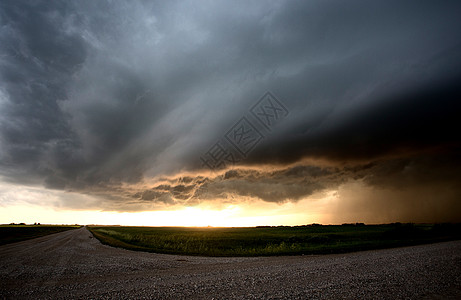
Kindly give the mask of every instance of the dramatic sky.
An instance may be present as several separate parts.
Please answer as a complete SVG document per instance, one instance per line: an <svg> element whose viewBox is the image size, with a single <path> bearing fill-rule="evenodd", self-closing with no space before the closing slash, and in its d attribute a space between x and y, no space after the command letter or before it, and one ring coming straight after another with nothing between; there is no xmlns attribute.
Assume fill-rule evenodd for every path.
<svg viewBox="0 0 461 300"><path fill-rule="evenodd" d="M216 225L235 226L359 222L436 222L461 221L461 168L459 124L461 113L461 3L457 1L65 1L29 1L5 0L0 2L0 222L87 223L148 225Z"/></svg>

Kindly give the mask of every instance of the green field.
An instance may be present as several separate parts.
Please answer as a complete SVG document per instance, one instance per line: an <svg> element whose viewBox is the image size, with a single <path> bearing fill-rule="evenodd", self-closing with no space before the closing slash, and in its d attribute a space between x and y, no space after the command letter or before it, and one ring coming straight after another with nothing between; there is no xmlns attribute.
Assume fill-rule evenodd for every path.
<svg viewBox="0 0 461 300"><path fill-rule="evenodd" d="M73 226L55 225L0 225L0 245L16 242L43 236L64 231L81 227L77 225Z"/></svg>
<svg viewBox="0 0 461 300"><path fill-rule="evenodd" d="M315 254L338 253L374 249L412 245L457 239L461 238L460 224L403 224L397 223L385 225L315 225L288 227L225 228L195 228L173 227L127 227L113 226L89 227L90 231L104 244L128 249L160 253L191 255L218 256L254 256Z"/></svg>

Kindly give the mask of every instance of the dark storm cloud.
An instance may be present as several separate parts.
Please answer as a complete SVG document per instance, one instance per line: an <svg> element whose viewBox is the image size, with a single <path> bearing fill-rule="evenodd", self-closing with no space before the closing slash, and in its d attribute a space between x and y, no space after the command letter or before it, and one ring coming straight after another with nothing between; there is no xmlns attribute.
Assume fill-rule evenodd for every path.
<svg viewBox="0 0 461 300"><path fill-rule="evenodd" d="M278 143L262 145L255 151L247 162L253 162L257 163L268 161L285 163L296 161L305 156L323 157L342 161L353 160L365 160L396 152L421 150L437 146L443 148L447 151L458 151L460 143L458 128L459 116L461 109L461 89L460 76L455 78L449 78L445 81L433 83L428 82L417 88L395 92L391 95L384 95L390 92L383 92L383 96L378 97L376 102L364 103L359 107L347 108L340 112L333 112L320 124L314 124L309 120L293 125L280 135Z"/></svg>
<svg viewBox="0 0 461 300"><path fill-rule="evenodd" d="M418 173L424 174L437 163L437 156L446 154L453 159L452 165L443 162L440 173L451 174L458 166L459 133L455 130L460 109L461 41L459 35L461 6L457 1L404 3L397 1L374 2L364 1L216 2L97 2L1 1L0 8L0 173L6 181L29 184L42 184L49 188L78 191L103 196L110 201L159 202L169 206L178 203L194 203L213 198L250 197L272 202L296 201L317 191L337 187L349 179L360 179L372 186L382 184L375 178L400 178L394 173L382 176L372 174L382 172L397 158L426 157L427 162L418 164ZM191 176L190 182L168 182L162 187L125 189L126 185L136 185L144 179L203 169L199 157L230 128L268 89L275 93L289 109L289 115L241 163L255 170L246 174L237 166L237 173L227 172L224 178ZM320 159L332 162L310 168L299 161L307 158ZM367 174L345 169L347 165L361 166L373 163ZM279 175L261 171L260 164L278 165ZM284 166L288 163L296 164L299 168Z"/></svg>
<svg viewBox="0 0 461 300"><path fill-rule="evenodd" d="M0 18L1 28L1 98L1 139L2 171L22 178L30 176L40 176L46 167L39 164L43 159L42 154L52 148L58 152L71 152L78 142L73 135L58 105L57 100L65 98L75 66L82 63L86 57L84 44L82 38L75 34L67 33L61 28L62 23L66 21L65 7L47 2L40 5L19 5L19 2L7 1L1 4ZM60 162L60 157L56 157L55 163Z"/></svg>

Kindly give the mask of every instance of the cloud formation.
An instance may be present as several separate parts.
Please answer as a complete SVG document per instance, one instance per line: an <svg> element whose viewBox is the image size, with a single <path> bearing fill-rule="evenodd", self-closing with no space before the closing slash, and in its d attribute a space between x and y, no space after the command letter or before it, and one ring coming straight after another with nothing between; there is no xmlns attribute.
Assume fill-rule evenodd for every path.
<svg viewBox="0 0 461 300"><path fill-rule="evenodd" d="M232 169L216 174L192 176L188 175L172 178L162 178L153 186L134 193L133 197L141 202L159 207L178 206L194 206L204 203L208 204L217 203L237 204L248 201L262 201L281 204L287 202L310 201L315 194L333 191L338 203L326 205L335 215L329 222L350 222L356 220L368 222L391 222L397 219L416 222L457 221L461 216L460 192L457 187L461 178L453 164L455 157L447 155L440 157L438 152L432 154L386 157L376 161L331 165L326 165L319 162L302 163L280 168L266 168L258 169L249 167Z"/></svg>
<svg viewBox="0 0 461 300"><path fill-rule="evenodd" d="M57 2L41 1L1 1L0 9L0 176L7 182L92 195L98 198L102 209L131 210L153 209L179 205L194 205L203 201L240 201L254 199L278 203L303 199L318 191L336 190L348 182L359 181L369 189L406 189L405 199L419 194L423 185L434 198L444 189L449 199L459 198L458 178L460 142L456 124L461 109L461 40L459 36L461 5L456 1L413 3L356 1L352 3L334 2L234 2L218 1L197 3L185 1L154 2L102 1ZM288 108L289 115L266 135L249 154L231 169L210 175L199 158L234 125L268 89ZM458 202L447 199L446 210L458 209ZM369 202L380 203L381 195Z"/></svg>

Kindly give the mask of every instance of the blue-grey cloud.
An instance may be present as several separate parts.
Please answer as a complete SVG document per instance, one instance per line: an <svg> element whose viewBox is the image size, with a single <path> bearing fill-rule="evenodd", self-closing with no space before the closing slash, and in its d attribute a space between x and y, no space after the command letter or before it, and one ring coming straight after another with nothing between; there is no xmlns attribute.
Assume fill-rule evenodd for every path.
<svg viewBox="0 0 461 300"><path fill-rule="evenodd" d="M456 130L456 119L460 112L461 42L459 35L461 6L457 1L423 2L316 1L212 2L91 1L63 2L6 0L0 4L0 174L5 180L23 184L41 184L48 188L100 194L113 201L159 199L165 205L189 199L192 192L197 190L203 199L226 194L255 197L275 202L299 199L317 190L341 184L347 178L371 178L352 172L338 172L333 180L326 175L314 185L302 185L302 176L290 183L279 178L285 192L265 194L268 185L276 183L270 175L255 182L245 179L228 179L207 184L208 190L177 185L173 189L128 191L122 186L136 184L148 178L203 170L201 156L233 126L268 89L288 108L289 115L262 140L239 164L258 169L260 165L276 165L280 169L288 168L284 164L297 164L306 159L321 159L337 166L373 163L387 167L390 159L420 157L436 162L439 155L449 157L453 163L442 162L443 174L451 174L459 165L459 135ZM379 185L382 180L366 180L369 185ZM444 181L445 175L433 180ZM420 163L421 168L433 165Z"/></svg>

